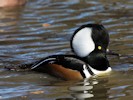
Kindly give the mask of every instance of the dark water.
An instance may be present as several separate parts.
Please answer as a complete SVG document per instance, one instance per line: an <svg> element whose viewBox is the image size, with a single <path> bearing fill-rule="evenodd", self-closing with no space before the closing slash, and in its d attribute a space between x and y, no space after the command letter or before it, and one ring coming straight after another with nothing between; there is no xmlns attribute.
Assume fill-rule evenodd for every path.
<svg viewBox="0 0 133 100"><path fill-rule="evenodd" d="M83 100L132 100L133 96L133 0L113 0L109 1L105 0L45 0L29 0L27 4L23 7L17 8L0 8L0 99L15 100L74 100L76 99ZM88 23L102 23L106 27L109 32L110 36L110 44L109 48L114 51L120 53L122 56L119 58L112 56L108 58L113 69L113 71L108 75L99 77L95 77L87 80L77 81L64 81L50 76L46 74L39 73L26 71L24 72L8 71L3 68L6 66L13 66L17 67L18 65L31 63L49 55L56 54L67 54L71 52L69 44L69 40L75 29L81 25ZM50 26L46 27L43 26L44 22L50 24Z"/></svg>

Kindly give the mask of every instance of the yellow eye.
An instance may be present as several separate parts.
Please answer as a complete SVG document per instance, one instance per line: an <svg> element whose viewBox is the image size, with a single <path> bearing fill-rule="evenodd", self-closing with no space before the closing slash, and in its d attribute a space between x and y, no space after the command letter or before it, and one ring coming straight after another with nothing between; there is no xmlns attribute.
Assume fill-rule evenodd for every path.
<svg viewBox="0 0 133 100"><path fill-rule="evenodd" d="M103 48L100 46L98 46L98 49L101 50Z"/></svg>

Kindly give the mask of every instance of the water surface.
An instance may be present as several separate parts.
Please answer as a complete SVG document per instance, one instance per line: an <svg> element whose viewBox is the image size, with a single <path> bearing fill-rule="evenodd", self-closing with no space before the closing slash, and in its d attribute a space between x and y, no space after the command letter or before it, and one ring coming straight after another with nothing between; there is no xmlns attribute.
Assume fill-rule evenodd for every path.
<svg viewBox="0 0 133 100"><path fill-rule="evenodd" d="M133 0L113 0L109 1L105 0L96 0L98 1L90 0L28 0L28 3L24 7L10 8L0 8L0 99L15 100L72 100L76 99L91 100L132 100L133 96L133 52L133 15ZM109 32L110 36L110 44L109 49L110 49L122 55L120 58L113 56L108 56L113 71L108 75L99 77L95 77L79 81L64 81L53 77L46 74L28 71L21 72L12 71L8 71L4 69L5 66L16 67L22 64L28 64L36 61L47 56L54 54L67 54L71 53L69 42L74 30L83 24L87 24L88 23L102 23L106 27ZM47 27L43 26L44 22L51 25Z"/></svg>

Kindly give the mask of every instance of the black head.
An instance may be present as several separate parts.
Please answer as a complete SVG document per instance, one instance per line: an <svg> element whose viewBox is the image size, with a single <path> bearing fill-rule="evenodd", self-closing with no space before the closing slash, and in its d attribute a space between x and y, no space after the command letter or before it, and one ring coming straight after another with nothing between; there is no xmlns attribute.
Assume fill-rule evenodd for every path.
<svg viewBox="0 0 133 100"><path fill-rule="evenodd" d="M106 50L108 46L109 42L109 35L107 31L104 27L103 25L95 24L87 24L85 25L84 25L77 29L74 33L71 40L71 47L73 52L78 56L82 58L83 58L83 60L91 66L96 69L105 69L109 67L109 65L106 55ZM100 68L100 66L102 67L104 68Z"/></svg>

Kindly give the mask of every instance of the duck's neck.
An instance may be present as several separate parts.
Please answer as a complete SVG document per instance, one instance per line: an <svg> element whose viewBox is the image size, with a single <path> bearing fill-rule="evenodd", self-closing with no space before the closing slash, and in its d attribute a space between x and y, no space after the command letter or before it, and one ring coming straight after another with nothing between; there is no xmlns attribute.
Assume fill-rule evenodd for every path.
<svg viewBox="0 0 133 100"><path fill-rule="evenodd" d="M109 62L106 56L103 57L99 56L101 57L97 56L99 57L91 56L86 56L88 57L84 57L83 60L84 61L92 68L99 71L105 71L110 67Z"/></svg>

